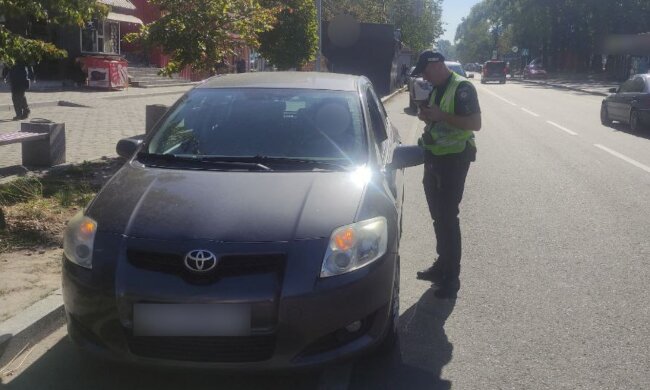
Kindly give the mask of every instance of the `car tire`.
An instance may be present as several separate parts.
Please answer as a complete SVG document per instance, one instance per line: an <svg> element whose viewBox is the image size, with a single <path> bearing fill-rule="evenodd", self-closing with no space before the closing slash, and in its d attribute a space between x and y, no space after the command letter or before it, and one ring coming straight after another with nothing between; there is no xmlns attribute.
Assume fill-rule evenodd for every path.
<svg viewBox="0 0 650 390"><path fill-rule="evenodd" d="M612 122L609 116L606 106L604 104L602 105L601 106L600 117L602 125L609 127L612 125Z"/></svg>
<svg viewBox="0 0 650 390"><path fill-rule="evenodd" d="M636 132L640 130L641 130L641 123L639 113L637 110L632 110L630 114L629 124L630 128L631 131Z"/></svg>
<svg viewBox="0 0 650 390"><path fill-rule="evenodd" d="M397 344L399 337L398 333L399 323L399 310L400 288L400 259L398 255L395 267L395 274L393 288L393 292L391 299L390 317L387 331L378 348L381 353L390 353Z"/></svg>

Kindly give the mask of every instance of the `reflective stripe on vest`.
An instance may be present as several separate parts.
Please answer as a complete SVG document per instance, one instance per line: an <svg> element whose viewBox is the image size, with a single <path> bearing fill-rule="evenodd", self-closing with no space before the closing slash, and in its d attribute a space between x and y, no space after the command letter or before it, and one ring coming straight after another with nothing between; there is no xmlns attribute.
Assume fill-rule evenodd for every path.
<svg viewBox="0 0 650 390"><path fill-rule="evenodd" d="M463 152L467 143L474 145L474 132L458 128L444 122L438 122L427 126L426 130L430 133L433 140L433 144L427 144L423 145L425 149L429 150L433 155L444 155ZM455 97L457 89L462 82L470 82L457 74L452 72L452 76L448 86L440 102L440 109L444 112L451 115L455 115ZM436 93L432 93L429 104L431 106L435 104Z"/></svg>

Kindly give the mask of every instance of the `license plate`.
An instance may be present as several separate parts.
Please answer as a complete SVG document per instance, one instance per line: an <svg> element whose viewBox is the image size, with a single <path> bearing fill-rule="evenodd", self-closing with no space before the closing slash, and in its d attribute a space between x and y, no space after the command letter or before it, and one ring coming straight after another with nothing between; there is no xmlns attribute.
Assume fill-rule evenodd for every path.
<svg viewBox="0 0 650 390"><path fill-rule="evenodd" d="M251 313L250 306L239 304L135 304L133 309L134 336L242 336L250 334L251 326Z"/></svg>

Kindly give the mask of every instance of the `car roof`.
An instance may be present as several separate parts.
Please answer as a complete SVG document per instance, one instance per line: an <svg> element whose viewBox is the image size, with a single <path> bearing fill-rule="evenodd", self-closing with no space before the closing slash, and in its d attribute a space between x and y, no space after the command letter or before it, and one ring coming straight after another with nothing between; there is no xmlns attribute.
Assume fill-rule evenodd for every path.
<svg viewBox="0 0 650 390"><path fill-rule="evenodd" d="M363 82L365 78L361 76L348 75L322 72L304 72L283 71L279 72L255 72L236 74L229 74L212 77L206 80L196 88L264 88L297 89L328 90L337 91L357 91L359 83Z"/></svg>
<svg viewBox="0 0 650 390"><path fill-rule="evenodd" d="M461 65L461 63L456 61L445 61L445 64L448 65Z"/></svg>

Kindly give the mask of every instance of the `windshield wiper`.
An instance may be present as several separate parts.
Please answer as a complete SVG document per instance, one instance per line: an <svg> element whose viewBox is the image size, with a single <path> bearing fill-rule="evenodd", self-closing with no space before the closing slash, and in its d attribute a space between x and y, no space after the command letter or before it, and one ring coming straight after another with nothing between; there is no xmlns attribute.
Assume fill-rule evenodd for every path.
<svg viewBox="0 0 650 390"><path fill-rule="evenodd" d="M312 167L316 167L347 171L350 170L350 166L334 162L314 159L295 158L287 157L280 157L257 155L252 157L242 157L242 161L247 161L261 163L276 163L296 165L307 165Z"/></svg>
<svg viewBox="0 0 650 390"><path fill-rule="evenodd" d="M151 153L138 153L138 160L142 159L152 161L175 162L188 163L193 165L200 164L218 165L231 168L235 167L248 168L246 169L255 168L267 171L273 171L270 167L260 163L252 161L244 161L234 160L230 158L224 157L195 156L189 155L161 154Z"/></svg>

